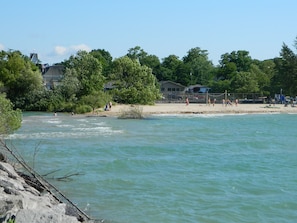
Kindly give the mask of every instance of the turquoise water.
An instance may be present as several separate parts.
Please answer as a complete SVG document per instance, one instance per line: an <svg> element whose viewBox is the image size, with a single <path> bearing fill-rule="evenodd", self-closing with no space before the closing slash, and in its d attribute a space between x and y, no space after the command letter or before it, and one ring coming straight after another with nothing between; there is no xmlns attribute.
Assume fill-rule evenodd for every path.
<svg viewBox="0 0 297 223"><path fill-rule="evenodd" d="M25 158L42 174L57 170L51 177L57 177L72 173L79 173L82 175L74 176L68 181L50 180L75 203L94 218L103 219L107 222L124 223L141 222L145 223L154 222L170 223L175 222L201 222L205 223L228 222L296 222L297 216L297 137L297 115L291 114L205 115L183 115L153 116L144 120L123 120L105 117L83 117L63 115L54 116L44 113L29 113L24 116L23 127L10 137L14 145Z"/></svg>

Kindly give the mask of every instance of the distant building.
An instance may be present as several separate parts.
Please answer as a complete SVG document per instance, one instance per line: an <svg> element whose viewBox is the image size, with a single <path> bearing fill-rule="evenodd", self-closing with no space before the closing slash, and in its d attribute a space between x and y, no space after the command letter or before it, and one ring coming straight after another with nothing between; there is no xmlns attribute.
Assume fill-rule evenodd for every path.
<svg viewBox="0 0 297 223"><path fill-rule="evenodd" d="M54 66L49 66L44 68L42 73L43 81L44 84L47 89L52 89L57 86L58 86L62 79L64 75L65 67L62 65L52 65Z"/></svg>
<svg viewBox="0 0 297 223"><path fill-rule="evenodd" d="M209 88L209 87L197 84L196 85L192 85L188 86L185 90L186 93L205 93L209 92L211 88Z"/></svg>
<svg viewBox="0 0 297 223"><path fill-rule="evenodd" d="M159 82L160 86L160 89L162 94L179 94L183 92L185 88L186 87L178 83L171 81L161 81Z"/></svg>
<svg viewBox="0 0 297 223"><path fill-rule="evenodd" d="M42 64L40 60L38 58L38 54L36 53L31 53L30 55L30 59L33 63L39 67L42 74L44 86L47 88L45 89L52 89L58 85L62 79L64 75L65 67L62 65L54 65L50 66L49 64Z"/></svg>
<svg viewBox="0 0 297 223"><path fill-rule="evenodd" d="M40 62L38 58L38 54L36 53L31 53L30 56L31 63L32 62L37 65L41 63Z"/></svg>

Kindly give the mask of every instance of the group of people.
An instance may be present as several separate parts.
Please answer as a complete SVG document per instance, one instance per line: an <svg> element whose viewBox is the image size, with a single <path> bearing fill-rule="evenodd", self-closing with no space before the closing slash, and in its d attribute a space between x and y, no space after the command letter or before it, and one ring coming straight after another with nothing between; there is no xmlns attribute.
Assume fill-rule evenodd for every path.
<svg viewBox="0 0 297 223"><path fill-rule="evenodd" d="M225 100L224 98L222 101L222 105L224 106L228 106L228 105L232 106L233 105L231 100L229 99ZM238 104L238 99L234 99L236 100L234 102L236 107Z"/></svg>
<svg viewBox="0 0 297 223"><path fill-rule="evenodd" d="M222 105L224 106L228 106L228 105L232 106L232 101L229 99L225 100L224 98L222 101ZM216 102L216 101L215 97L212 101L210 100L212 99L208 98L208 105L214 104L212 105L214 106ZM189 105L189 101L188 97L186 97L186 101L184 102L186 102L186 106ZM234 102L236 107L238 104L238 99L237 100L236 98Z"/></svg>
<svg viewBox="0 0 297 223"><path fill-rule="evenodd" d="M110 111L112 107L112 102L110 102L106 104L104 110L105 111Z"/></svg>

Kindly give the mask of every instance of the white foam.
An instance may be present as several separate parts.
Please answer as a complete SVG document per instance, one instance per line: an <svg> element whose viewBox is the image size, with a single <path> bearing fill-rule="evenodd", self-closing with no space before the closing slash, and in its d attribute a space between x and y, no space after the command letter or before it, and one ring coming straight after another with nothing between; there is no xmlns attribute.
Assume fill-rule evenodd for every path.
<svg viewBox="0 0 297 223"><path fill-rule="evenodd" d="M7 139L41 139L62 138L73 138L84 137L84 138L98 135L105 136L118 134L122 134L124 132L121 130L112 130L112 129L108 127L105 127L101 128L75 128L74 127L75 131L63 132L55 131L57 132L43 132L27 134L21 134L15 133L10 135L5 138Z"/></svg>

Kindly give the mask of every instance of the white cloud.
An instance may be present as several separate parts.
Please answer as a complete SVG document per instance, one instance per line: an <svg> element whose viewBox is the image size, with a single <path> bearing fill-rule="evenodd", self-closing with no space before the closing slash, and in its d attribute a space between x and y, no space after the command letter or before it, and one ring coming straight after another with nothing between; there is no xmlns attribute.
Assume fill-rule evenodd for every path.
<svg viewBox="0 0 297 223"><path fill-rule="evenodd" d="M64 46L56 46L54 47L54 51L55 55L61 56L75 54L76 52L81 50L89 52L90 50L91 52L91 48L85 44L78 44L80 45Z"/></svg>
<svg viewBox="0 0 297 223"><path fill-rule="evenodd" d="M43 60L47 63L55 63L60 62L66 59L68 59L71 55L75 55L77 52L81 50L89 52L91 51L91 48L85 44L79 44L77 45L64 46L60 45L55 46L52 52L46 55L44 59Z"/></svg>
<svg viewBox="0 0 297 223"><path fill-rule="evenodd" d="M54 49L55 54L60 55L65 55L67 52L67 48L62 46L56 46Z"/></svg>
<svg viewBox="0 0 297 223"><path fill-rule="evenodd" d="M4 50L5 49L4 45L0 43L0 50Z"/></svg>
<svg viewBox="0 0 297 223"><path fill-rule="evenodd" d="M77 51L81 50L89 52L90 51L91 51L90 47L84 44L79 44L81 45L74 45L70 47L71 49Z"/></svg>

